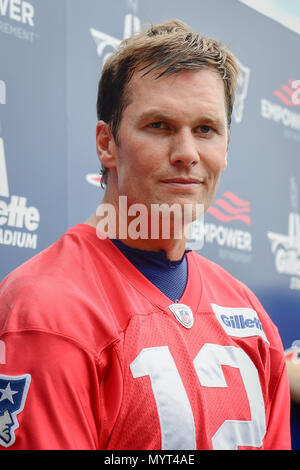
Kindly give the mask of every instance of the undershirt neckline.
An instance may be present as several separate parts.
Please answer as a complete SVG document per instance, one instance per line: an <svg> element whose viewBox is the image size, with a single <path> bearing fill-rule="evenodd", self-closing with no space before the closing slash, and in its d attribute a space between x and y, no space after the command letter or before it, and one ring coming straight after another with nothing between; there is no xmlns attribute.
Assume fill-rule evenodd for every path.
<svg viewBox="0 0 300 470"><path fill-rule="evenodd" d="M111 241L141 273L161 291L175 303L179 301L186 287L188 270L187 265L186 255L190 250L186 250L182 258L175 261L169 260L164 250L158 251L160 252L143 250L136 248L130 247L118 239L110 239Z"/></svg>

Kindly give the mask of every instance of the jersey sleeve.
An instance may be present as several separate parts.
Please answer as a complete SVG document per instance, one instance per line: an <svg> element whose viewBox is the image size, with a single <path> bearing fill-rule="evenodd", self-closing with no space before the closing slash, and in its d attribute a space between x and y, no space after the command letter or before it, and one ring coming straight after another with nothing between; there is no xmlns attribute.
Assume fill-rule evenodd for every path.
<svg viewBox="0 0 300 470"><path fill-rule="evenodd" d="M0 364L0 445L5 448L25 450L98 449L99 403L99 373L98 366L88 352L84 351L70 339L39 331L30 331L10 332L2 336L2 340L5 350L5 364ZM2 354L2 363L4 358Z"/></svg>
<svg viewBox="0 0 300 470"><path fill-rule="evenodd" d="M291 450L290 416L290 394L287 373L285 363L282 363L281 374L277 386L276 386L272 402L270 412L268 428L264 442L264 448L267 450Z"/></svg>
<svg viewBox="0 0 300 470"><path fill-rule="evenodd" d="M84 349L72 339L42 331L34 331L10 332L2 336L2 355L0 367L0 447L15 450L97 450L105 448L117 415L122 392L122 378L117 354L109 349L102 353L100 361L89 351Z"/></svg>

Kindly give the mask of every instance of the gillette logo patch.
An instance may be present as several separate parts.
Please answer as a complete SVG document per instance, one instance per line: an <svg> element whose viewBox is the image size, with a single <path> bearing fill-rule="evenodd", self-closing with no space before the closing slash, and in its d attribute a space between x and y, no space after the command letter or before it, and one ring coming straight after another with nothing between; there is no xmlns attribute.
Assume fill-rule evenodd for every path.
<svg viewBox="0 0 300 470"><path fill-rule="evenodd" d="M269 344L261 323L255 310L248 308L239 308L225 307L219 306L215 304L211 304L213 311L215 314L217 319L225 331L229 336L238 337L246 337L259 336L265 341Z"/></svg>

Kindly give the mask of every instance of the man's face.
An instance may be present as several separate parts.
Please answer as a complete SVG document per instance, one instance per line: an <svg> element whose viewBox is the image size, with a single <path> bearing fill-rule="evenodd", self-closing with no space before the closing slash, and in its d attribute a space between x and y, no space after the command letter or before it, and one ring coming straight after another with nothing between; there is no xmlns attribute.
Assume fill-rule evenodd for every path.
<svg viewBox="0 0 300 470"><path fill-rule="evenodd" d="M223 80L212 70L205 69L195 71L185 71L172 75L166 75L156 80L152 73L144 77L139 73L135 73L129 85L130 103L124 110L120 124L118 144L113 143L114 160L112 171L116 172L114 180L117 194L127 196L128 204L143 203L149 208L151 204L201 204L207 209L216 193L221 173L226 167L228 136Z"/></svg>

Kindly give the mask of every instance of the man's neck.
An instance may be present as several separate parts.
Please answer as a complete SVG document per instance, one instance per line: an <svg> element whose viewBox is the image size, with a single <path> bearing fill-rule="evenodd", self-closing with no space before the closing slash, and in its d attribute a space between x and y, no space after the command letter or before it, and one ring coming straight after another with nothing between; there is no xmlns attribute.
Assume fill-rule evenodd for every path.
<svg viewBox="0 0 300 470"><path fill-rule="evenodd" d="M184 237L178 238L141 238L133 239L132 237L131 239L127 229L127 237L119 236L118 221L116 221L117 227L114 234L108 238L116 238L120 240L125 244L130 247L139 249L147 251L156 251L158 252L164 250L168 259L172 261L176 261L182 259L185 252L186 246L186 240ZM99 224L103 218L94 214L84 222L86 224L99 229Z"/></svg>

